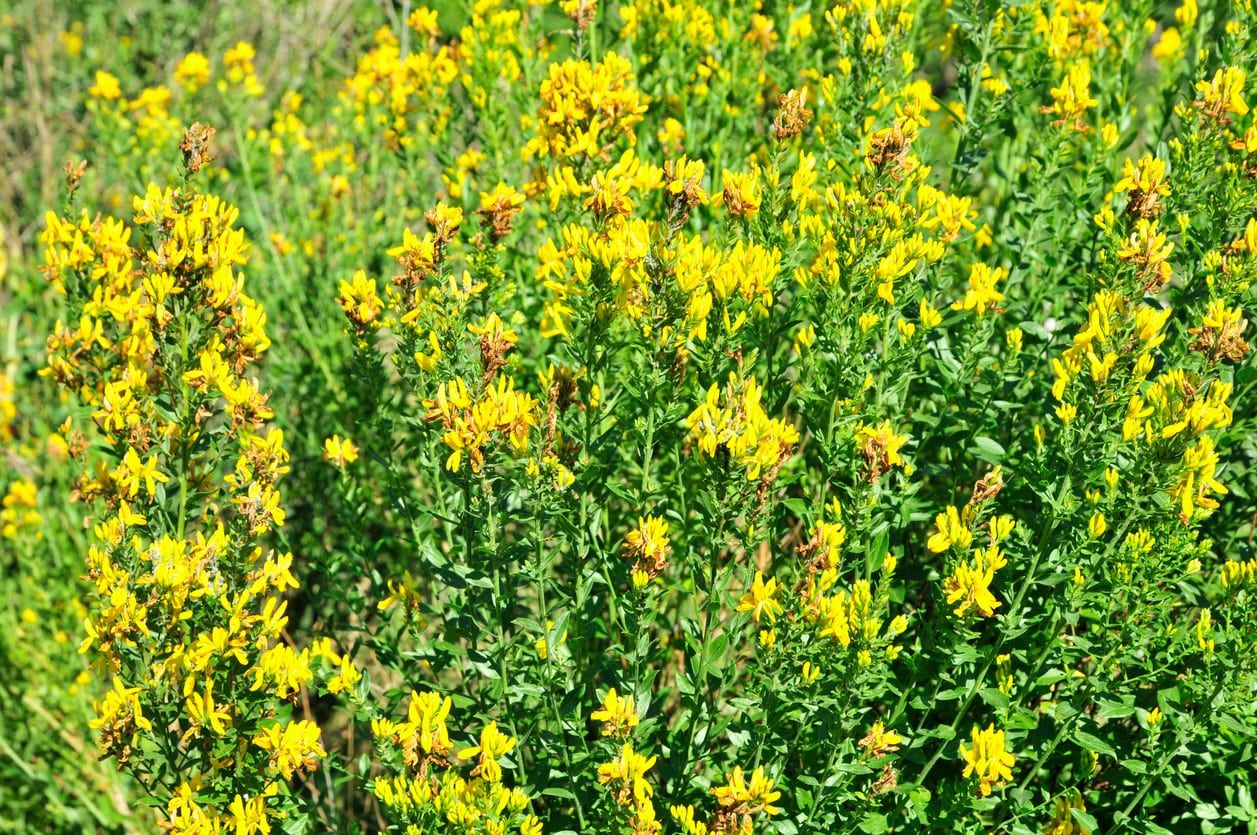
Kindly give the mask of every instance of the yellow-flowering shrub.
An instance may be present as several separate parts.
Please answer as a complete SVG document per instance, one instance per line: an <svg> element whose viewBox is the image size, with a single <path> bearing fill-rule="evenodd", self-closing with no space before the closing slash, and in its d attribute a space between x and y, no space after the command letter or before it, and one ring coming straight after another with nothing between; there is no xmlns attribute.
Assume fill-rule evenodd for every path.
<svg viewBox="0 0 1257 835"><path fill-rule="evenodd" d="M299 584L292 573L293 556L265 545L263 536L286 521L276 483L290 468L281 430L263 427L273 413L251 370L268 346L265 312L243 289L247 247L235 207L184 187L151 188L134 198L134 228L114 219L47 215L44 268L78 325L73 329L59 322L48 342L47 375L82 401L92 420L77 448L77 496L99 508L85 562L92 589L80 652L94 655L94 669L113 684L96 706L92 723L102 757L112 757L165 806L170 831L261 830L269 817L283 814L280 788L298 771L311 772L325 756L316 722L289 717L289 705L313 679L311 651L284 644L288 605L282 595ZM207 162L210 130L194 125L184 140L185 168L190 177Z"/></svg>
<svg viewBox="0 0 1257 835"><path fill-rule="evenodd" d="M957 0L800 3L552 0L216 7L214 13L143 0L122 15L90 3L0 13L1 104L0 269L0 629L0 819L25 832L684 833L1239 831L1252 823L1257 460L1257 374L1249 324L1257 265L1257 121L1249 107L1257 16L1248 3Z"/></svg>

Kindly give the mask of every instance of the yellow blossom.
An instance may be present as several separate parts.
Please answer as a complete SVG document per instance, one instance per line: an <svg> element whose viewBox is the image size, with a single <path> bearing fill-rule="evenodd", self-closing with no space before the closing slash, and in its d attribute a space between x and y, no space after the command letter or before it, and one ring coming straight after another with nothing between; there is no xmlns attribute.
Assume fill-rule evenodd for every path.
<svg viewBox="0 0 1257 835"><path fill-rule="evenodd" d="M325 460L332 462L338 467L342 468L356 461L359 455L359 451L356 445L349 439L342 439L338 434L325 439L323 456Z"/></svg>
<svg viewBox="0 0 1257 835"><path fill-rule="evenodd" d="M762 617L766 616L769 622L775 623L777 614L781 612L783 608L777 599L779 588L775 578L771 579L765 584L762 572L757 570L752 586L741 598L738 607L739 612L750 612L755 623L760 623Z"/></svg>
<svg viewBox="0 0 1257 835"><path fill-rule="evenodd" d="M989 796L993 788L999 788L1012 778L1012 768L1016 759L1006 748L1004 731L996 731L993 724L981 730L976 724L971 731L971 744L961 743L960 752L965 764L963 776L967 778L974 777L978 778L978 793L984 797Z"/></svg>

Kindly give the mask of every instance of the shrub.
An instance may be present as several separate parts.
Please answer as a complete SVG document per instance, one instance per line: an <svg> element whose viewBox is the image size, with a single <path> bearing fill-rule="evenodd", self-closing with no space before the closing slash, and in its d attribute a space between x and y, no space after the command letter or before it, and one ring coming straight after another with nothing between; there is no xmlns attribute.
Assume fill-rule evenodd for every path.
<svg viewBox="0 0 1257 835"><path fill-rule="evenodd" d="M658 833L1230 831L1250 822L1254 711L1254 364L1245 317L1257 268L1257 129L1246 99L1255 20L1247 5L1047 2L769 4L482 0L470 7L366 8L339 25L304 3L266 28L234 9L199 31L176 10L152 9L145 35L171 35L142 54L109 18L17 22L74 82L59 114L82 140L46 150L87 160L65 167L58 207L14 203L16 254L3 287L10 335L0 382L0 530L9 560L6 657L20 672L0 713L6 816L36 830ZM89 735L119 773L70 761ZM47 91L32 63L15 83ZM49 172L15 172L48 192Z"/></svg>

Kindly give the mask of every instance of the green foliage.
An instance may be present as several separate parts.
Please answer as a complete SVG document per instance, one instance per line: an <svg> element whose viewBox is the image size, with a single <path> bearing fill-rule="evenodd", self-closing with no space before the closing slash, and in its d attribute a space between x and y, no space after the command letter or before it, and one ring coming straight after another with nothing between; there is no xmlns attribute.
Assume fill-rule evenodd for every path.
<svg viewBox="0 0 1257 835"><path fill-rule="evenodd" d="M1257 436L1257 362L1245 339L1257 264L1257 123L1247 104L1257 21L1248 3L931 3L487 2L463 4L304 3L200 12L174 4L16 8L0 28L0 146L7 176L0 185L0 488L4 489L0 631L0 816L15 831L133 831L172 821L188 831L263 831L243 808L253 798L277 832L661 832L1230 832L1254 828ZM199 562L195 603L138 649L74 651L110 600L99 589L101 529L122 519L129 451L170 479L129 499L148 518L109 553L157 613L163 592L143 577L149 549L227 525L233 557ZM187 208L197 193L222 196L250 244L243 285L265 314L256 356L228 336L229 382L257 378L273 416L236 421L228 398L194 376L252 307L214 299L221 276L213 256L170 264L184 217L206 242L227 236ZM249 633L246 661L221 652L209 673L230 726L211 738L187 711L183 654L231 622L228 600L248 587L255 543L266 566L294 554L285 625ZM115 677L133 687L155 730L95 746L92 728ZM321 755L286 770L260 737L269 725L320 730ZM106 388L145 370L127 433L102 418ZM252 686L270 646L291 647L298 687ZM110 216L131 224L134 269L102 268ZM252 481L283 507L273 526L246 524ZM175 209L131 223L151 185L176 188ZM233 482L253 437L270 443L270 463ZM176 275L166 321L151 281ZM209 163L179 146L205 134L213 126ZM80 324L104 323L105 345L71 335ZM207 817L198 830L177 809L188 796ZM154 331L152 351L125 335ZM75 260L75 229L93 258Z"/></svg>

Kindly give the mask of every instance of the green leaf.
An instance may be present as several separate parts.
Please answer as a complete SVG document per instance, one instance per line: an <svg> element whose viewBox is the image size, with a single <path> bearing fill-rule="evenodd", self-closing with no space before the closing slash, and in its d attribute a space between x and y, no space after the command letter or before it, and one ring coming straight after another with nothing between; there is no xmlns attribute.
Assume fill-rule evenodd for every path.
<svg viewBox="0 0 1257 835"><path fill-rule="evenodd" d="M1098 822L1093 816L1082 810L1075 808L1071 810L1071 815L1075 821L1079 824L1087 831L1095 833L1100 831Z"/></svg>
<svg viewBox="0 0 1257 835"><path fill-rule="evenodd" d="M983 460L994 465L998 464L1004 459L1006 452L1003 446L989 437L982 436L974 438L974 445L968 451Z"/></svg>
<svg viewBox="0 0 1257 835"><path fill-rule="evenodd" d="M1118 702L1101 700L1099 709L1096 715L1098 719L1109 719L1126 718L1135 714L1136 710L1134 706Z"/></svg>
<svg viewBox="0 0 1257 835"><path fill-rule="evenodd" d="M1116 751L1105 741L1087 732L1080 730L1076 730L1073 735L1073 739L1086 750L1106 756L1112 757L1116 757Z"/></svg>
<svg viewBox="0 0 1257 835"><path fill-rule="evenodd" d="M874 812L866 815L859 825L860 830L871 835L879 835L888 831L888 820L886 815Z"/></svg>

